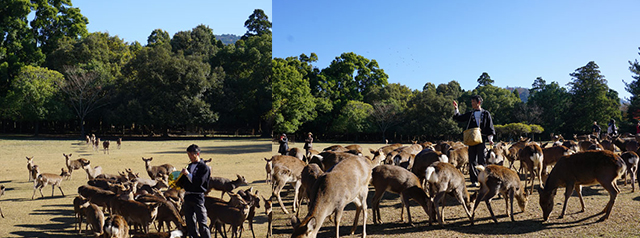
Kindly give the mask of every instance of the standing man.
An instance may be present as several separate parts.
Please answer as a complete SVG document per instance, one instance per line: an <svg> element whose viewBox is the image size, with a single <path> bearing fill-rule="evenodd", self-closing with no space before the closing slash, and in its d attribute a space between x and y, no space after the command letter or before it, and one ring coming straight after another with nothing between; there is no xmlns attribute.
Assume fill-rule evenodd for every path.
<svg viewBox="0 0 640 238"><path fill-rule="evenodd" d="M617 135L618 128L617 127L615 124L615 120L614 119L610 119L610 122L608 124L608 132L609 136L613 136Z"/></svg>
<svg viewBox="0 0 640 238"><path fill-rule="evenodd" d="M600 133L601 129L599 125L598 126L597 121L594 121L594 123L592 127L592 134L598 139L600 139Z"/></svg>
<svg viewBox="0 0 640 238"><path fill-rule="evenodd" d="M210 238L210 230L207 226L207 212L204 203L206 190L207 192L210 175L210 170L209 168L200 157L200 149L197 145L193 144L187 148L187 154L191 162L186 169L182 169L181 173L182 175L178 181L181 187L185 189L183 208L189 236L193 238Z"/></svg>
<svg viewBox="0 0 640 238"><path fill-rule="evenodd" d="M282 155L287 155L288 149L289 151L288 143L288 139L285 133L284 133L280 136L279 141L279 146L278 153L280 153Z"/></svg>
<svg viewBox="0 0 640 238"><path fill-rule="evenodd" d="M309 157L309 149L310 151L313 147L312 142L313 144L313 134L310 132L309 131L307 138L305 140L304 148L306 152L305 156Z"/></svg>
<svg viewBox="0 0 640 238"><path fill-rule="evenodd" d="M469 169L470 179L473 187L479 186L478 179L478 172L475 166L480 165L486 166L485 156L484 152L485 148L485 142L488 141L490 145L493 145L493 136L495 135L495 131L491 115L489 112L481 108L482 100L481 96L476 95L471 98L471 103L473 110L464 114L459 113L457 102L453 101L455 112L453 119L457 121L461 121L468 122L468 128L480 127L481 134L483 135L483 143L468 147Z"/></svg>

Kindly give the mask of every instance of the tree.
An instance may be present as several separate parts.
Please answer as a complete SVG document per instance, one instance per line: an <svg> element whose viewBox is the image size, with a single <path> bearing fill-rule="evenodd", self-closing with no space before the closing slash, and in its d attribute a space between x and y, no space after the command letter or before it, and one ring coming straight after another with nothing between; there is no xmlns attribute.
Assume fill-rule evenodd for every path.
<svg viewBox="0 0 640 238"><path fill-rule="evenodd" d="M617 98L617 93L612 93L607 85L607 81L604 76L600 74L599 67L595 62L591 61L586 65L575 70L575 72L570 74L573 80L568 83L570 88L569 93L571 94L572 110L569 112L572 118L571 122L573 133L586 133L590 132L591 126L593 121L608 121L612 118L620 120L621 116L619 98Z"/></svg>
<svg viewBox="0 0 640 238"><path fill-rule="evenodd" d="M399 124L402 120L401 111L398 105L394 103L388 102L389 103L383 102L377 102L373 104L373 110L371 114L372 120L378 128L382 134L382 141L386 141L386 137L385 132L391 127Z"/></svg>
<svg viewBox="0 0 640 238"><path fill-rule="evenodd" d="M436 87L431 83L427 83L424 87L423 91L416 94L408 103L408 107L405 112L406 118L401 130L406 134L420 137L421 140L426 140L443 139L448 136L461 134L462 130L458 123L452 119L454 111L452 103L453 97L449 95L444 95L436 93Z"/></svg>
<svg viewBox="0 0 640 238"><path fill-rule="evenodd" d="M296 132L301 125L308 121L314 120L317 115L315 108L316 108L315 100L313 96L310 92L309 84L308 80L303 79L304 75L297 70L295 66L288 64L288 60L297 61L297 59L287 59L275 58L273 61L273 96L271 116L274 120L273 129L275 131L290 133Z"/></svg>
<svg viewBox="0 0 640 238"><path fill-rule="evenodd" d="M494 82L495 81L491 79L488 73L484 72L483 72L479 78L477 79L478 85L479 83L478 87L492 85Z"/></svg>
<svg viewBox="0 0 640 238"><path fill-rule="evenodd" d="M631 94L631 96L629 99L629 105L627 111L627 119L630 121L640 121L640 64L637 59L633 62L629 61L629 69L633 75L632 76L633 80L629 83L623 81L625 84L625 90ZM640 50L640 46L638 49Z"/></svg>
<svg viewBox="0 0 640 238"><path fill-rule="evenodd" d="M373 111L373 107L369 104L357 101L349 101L343 108L340 112L332 131L347 134L356 134L356 140L357 142L358 134L360 133L369 131L371 128L369 120L370 116Z"/></svg>
<svg viewBox="0 0 640 238"><path fill-rule="evenodd" d="M495 124L504 124L513 121L513 114L515 106L522 101L508 89L501 88L491 85L484 86L478 86L473 90L464 92L458 101L464 103L465 107L460 107L460 110L469 110L470 106L465 104L470 103L472 95L480 95L483 99L482 108L489 111Z"/></svg>
<svg viewBox="0 0 640 238"><path fill-rule="evenodd" d="M63 81L63 75L56 71L49 70L45 68L30 66L25 66L17 77L13 81L4 102L3 114L17 121L29 121L35 123L35 135L37 136L39 132L39 122L48 118L53 118L56 111L60 106L60 104L56 99L56 94L58 90L55 86L55 82Z"/></svg>
<svg viewBox="0 0 640 238"><path fill-rule="evenodd" d="M57 82L57 86L66 96L66 98L70 103L76 115L80 119L81 131L81 135L85 136L84 123L85 119L88 114L97 109L106 105L109 90L105 90L108 86L100 76L99 72L93 71L87 71L73 66L69 66L65 68L65 79Z"/></svg>
<svg viewBox="0 0 640 238"><path fill-rule="evenodd" d="M252 36L259 36L267 34L271 34L271 30L272 24L269 20L267 16L262 9L255 9L254 11L245 22L244 25L248 30L242 38L243 40Z"/></svg>
<svg viewBox="0 0 640 238"><path fill-rule="evenodd" d="M552 82L548 85L543 78L539 77L534 82L530 90L530 94L525 107L531 115L527 118L535 118L539 120L531 120L530 123L538 123L548 131L557 134L572 133L572 130L567 130L567 122L572 119L566 114L570 111L571 105L571 96L565 88L559 86L558 82ZM522 114L522 111L516 113Z"/></svg>
<svg viewBox="0 0 640 238"><path fill-rule="evenodd" d="M71 0L60 0L56 1L44 0L32 0L35 10L35 17L30 23L32 29L36 34L37 44L41 47L43 52L47 55L58 48L58 43L66 38L76 39L84 37L88 35L87 27L88 19L81 14L79 8L72 7Z"/></svg>

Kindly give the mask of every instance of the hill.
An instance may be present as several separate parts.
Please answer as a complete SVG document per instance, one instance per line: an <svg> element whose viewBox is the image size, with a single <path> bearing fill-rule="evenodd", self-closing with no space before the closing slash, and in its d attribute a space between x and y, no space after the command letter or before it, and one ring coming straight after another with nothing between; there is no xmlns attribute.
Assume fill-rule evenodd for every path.
<svg viewBox="0 0 640 238"><path fill-rule="evenodd" d="M235 42L241 38L241 36L239 36L231 34L224 34L220 35L215 35L216 39L222 40L221 41L225 44L234 44Z"/></svg>

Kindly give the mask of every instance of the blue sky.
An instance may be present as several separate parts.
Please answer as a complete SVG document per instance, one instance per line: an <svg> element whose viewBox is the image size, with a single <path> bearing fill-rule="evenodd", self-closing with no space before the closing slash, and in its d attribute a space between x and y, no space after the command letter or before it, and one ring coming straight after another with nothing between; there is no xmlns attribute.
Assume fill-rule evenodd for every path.
<svg viewBox="0 0 640 238"><path fill-rule="evenodd" d="M321 69L329 66L330 62L344 52L353 52L369 59L375 59L389 76L389 83L401 83L413 89L421 89L426 82L437 84L457 80L466 91L477 87L476 81L483 72L487 72L499 87L518 86L530 88L536 78L541 77L549 83L555 81L565 88L571 79L570 73L592 61L598 64L610 87L618 92L621 98L627 98L631 95L625 90L623 81L632 82L628 61L639 59L640 35L637 10L640 6L640 1L419 1L337 1L333 0L315 1L295 1L273 0L273 56L282 58L315 52L320 59L313 65Z"/></svg>
<svg viewBox="0 0 640 238"><path fill-rule="evenodd" d="M262 9L271 21L272 11L272 2L268 0L247 0L237 1L203 0L171 1L164 0L148 1L136 1L113 0L109 1L76 0L72 1L73 7L79 7L82 14L89 19L88 32L108 32L112 35L116 35L128 42L138 41L145 46L148 38L152 31L159 28L165 30L172 36L177 32L190 30L201 24L208 25L216 35L227 34L243 35L246 31L244 23L255 9Z"/></svg>

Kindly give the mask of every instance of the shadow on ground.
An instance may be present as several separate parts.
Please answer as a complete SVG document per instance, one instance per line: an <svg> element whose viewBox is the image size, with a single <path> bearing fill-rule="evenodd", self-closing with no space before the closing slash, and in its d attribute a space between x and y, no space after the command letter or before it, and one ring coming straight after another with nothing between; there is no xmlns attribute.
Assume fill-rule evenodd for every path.
<svg viewBox="0 0 640 238"><path fill-rule="evenodd" d="M263 144L242 145L226 146L209 146L201 147L201 152L205 158L206 156L213 154L229 154L233 155L251 153L260 153L271 152L271 144ZM167 151L159 152L155 152L155 154L186 154L186 147L184 148L171 150Z"/></svg>

